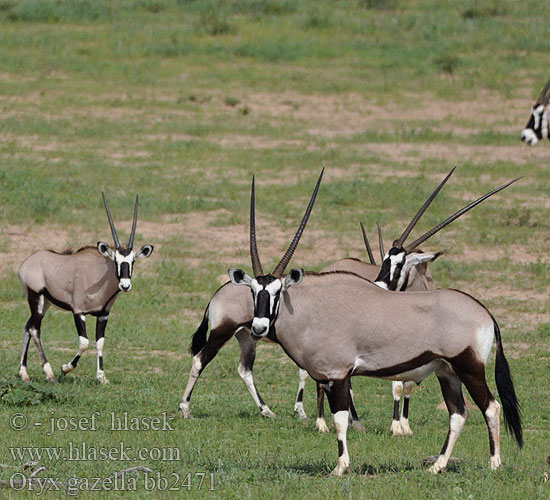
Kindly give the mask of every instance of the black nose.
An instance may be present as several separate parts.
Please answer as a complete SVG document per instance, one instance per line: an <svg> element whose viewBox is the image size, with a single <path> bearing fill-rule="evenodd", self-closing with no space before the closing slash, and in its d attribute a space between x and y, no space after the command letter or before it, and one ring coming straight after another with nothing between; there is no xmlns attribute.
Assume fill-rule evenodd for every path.
<svg viewBox="0 0 550 500"><path fill-rule="evenodd" d="M259 328L253 327L252 329L254 334L260 336L264 334L266 332L267 328L266 326L262 326Z"/></svg>
<svg viewBox="0 0 550 500"><path fill-rule="evenodd" d="M121 286L123 290L124 291L128 291L130 288L130 286L121 285Z"/></svg>
<svg viewBox="0 0 550 500"><path fill-rule="evenodd" d="M523 141L523 143L526 139L526 137L522 135L521 137L521 141Z"/></svg>

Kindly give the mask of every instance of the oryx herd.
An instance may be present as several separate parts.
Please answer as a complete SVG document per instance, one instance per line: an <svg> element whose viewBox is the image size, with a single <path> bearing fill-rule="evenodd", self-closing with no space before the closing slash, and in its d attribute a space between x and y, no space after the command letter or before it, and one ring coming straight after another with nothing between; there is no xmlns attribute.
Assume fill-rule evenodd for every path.
<svg viewBox="0 0 550 500"><path fill-rule="evenodd" d="M408 419L410 390L432 373L436 374L449 415L449 430L441 451L430 471L436 473L445 469L468 413L462 391L463 384L485 419L488 431L491 469L500 467L499 420L501 405L505 424L520 448L523 443L520 408L503 348L501 334L495 318L479 301L466 293L453 289L437 289L427 266L443 253L423 252L419 247L433 235L482 202L518 180L514 179L473 201L410 243L406 242L418 221L456 169L451 170L424 203L388 251L384 250L380 226L378 232L381 264L376 264L364 227L361 227L369 262L353 258L341 259L314 273L296 267L286 272L312 211L321 185L323 168L297 231L286 252L272 272L264 272L256 245L255 180L251 183L249 240L253 275L236 268L229 269L229 280L214 293L207 306L201 323L191 339L192 366L179 408L185 418L191 417L189 405L194 387L203 370L233 335L240 344L240 358L237 370L263 417L275 416L254 385L253 372L257 341L263 339L278 343L299 368L299 382L294 410L301 419L307 418L302 402L305 382L309 375L317 382L317 429L328 432L324 416L324 396L328 399L338 440L338 462L332 474L341 475L350 468L346 437L349 419L353 426L361 427L353 402L350 378L359 375L391 380L394 404L391 431L394 435L412 434ZM103 201L115 246L102 242L72 252L38 251L24 260L19 269L19 278L30 308L30 316L24 328L19 374L23 381L28 382L27 353L31 337L36 345L46 380L55 383L55 375L44 353L41 340L41 323L51 304L72 312L78 336L78 350L74 357L60 368L64 376L74 370L89 344L86 328L86 315L96 316L97 380L107 384L103 364L105 331L110 311L120 291L129 292L135 259L150 257L153 245L144 245L138 251L133 250L138 214L138 199L136 195L131 233L126 247L120 244L106 197L102 192ZM550 80L545 86L531 111L530 120L520 138L531 146L549 135ZM485 370L494 339L496 343L495 381L501 404L497 402L487 386Z"/></svg>

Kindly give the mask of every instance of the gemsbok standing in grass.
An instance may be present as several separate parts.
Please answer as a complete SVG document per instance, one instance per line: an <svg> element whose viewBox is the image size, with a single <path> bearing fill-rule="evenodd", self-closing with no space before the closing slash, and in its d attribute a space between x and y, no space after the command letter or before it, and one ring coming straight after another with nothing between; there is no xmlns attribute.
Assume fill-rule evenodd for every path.
<svg viewBox="0 0 550 500"><path fill-rule="evenodd" d="M31 315L24 328L22 352L19 373L22 380L26 382L30 381L27 369L27 354L31 336L37 347L43 371L48 382L55 382L55 377L50 364L47 360L41 343L41 322L48 308L52 304L72 312L77 330L79 343L78 352L70 362L61 366L62 374L66 374L74 369L83 353L87 350L89 343L86 331L85 316L90 314L96 317L97 379L100 383L109 383L103 371L103 352L106 327L110 311L120 291L127 292L131 289L131 279L135 259L149 257L153 251L153 245L144 245L136 253L133 249L138 211L138 196L136 196L132 228L127 246L121 246L105 196L102 192L104 203L114 242L114 248L103 242L98 242L96 246L84 247L73 253L69 251L58 253L50 250L38 251L27 258L20 266L18 275L29 304Z"/></svg>
<svg viewBox="0 0 550 500"><path fill-rule="evenodd" d="M500 467L500 405L490 392L485 379L485 369L494 338L496 342L495 380L502 403L505 424L512 433L519 447L523 445L520 411L508 364L504 355L500 330L494 318L481 303L466 293L450 289L411 293L398 293L386 290L352 273L344 272L304 273L302 269L292 269L287 276L281 275L289 261L280 262L271 274L263 274L256 246L254 208L254 194L252 190L250 244L254 274L251 278L241 269L229 269L231 282L250 288L252 294L255 314L250 327L252 337L258 339L266 337L279 344L290 358L318 382L323 383L330 405L338 442L338 463L332 473L339 476L350 469L350 462L346 439L350 401L350 377L358 375L419 383L431 373L436 373L449 414L449 431L439 456L428 471L435 473L444 470L467 417L462 388L464 384L485 418L489 435L490 465L493 470ZM407 253L441 227L442 223L405 248ZM291 246L293 252L298 242L296 236ZM401 261L397 256L392 262L396 267ZM304 220L298 232L303 231Z"/></svg>
<svg viewBox="0 0 550 500"><path fill-rule="evenodd" d="M543 138L549 138L549 118L550 86L550 80L548 80L532 108L528 123L521 134L521 140L532 147Z"/></svg>
<svg viewBox="0 0 550 500"><path fill-rule="evenodd" d="M238 366L238 372L263 417L274 417L273 413L261 396L254 383L253 376L253 369L256 353L257 342L251 338L249 331L254 312L248 291L229 282L220 287L213 295L205 311L202 322L192 338L190 350L193 356L192 367L179 409L186 418L192 417L189 408L192 391L197 381L206 366L217 354L223 345L233 336L237 338L240 348L240 360ZM440 253L422 252L417 250L404 258L393 271L391 276L384 274L378 284L388 289L396 289L399 282L399 290L420 291L434 289L434 283L427 266L429 262L434 260ZM380 275L381 267L352 258L347 258L338 261L324 268L320 272L337 271L348 271L374 282ZM403 389L403 403L401 413L398 421L400 396L399 383L394 386L394 418L392 422L392 430L395 436L411 432L408 423L408 400L414 383L406 383ZM308 376L306 371L299 369L299 384L294 409L301 419L307 418L303 408L303 389ZM323 432L329 432L322 413L324 393L318 390L316 427ZM415 224L454 171L453 169L430 196L413 220ZM362 428L352 402L350 406L353 427ZM384 253L381 235L379 228L379 243L382 261L391 259ZM471 207L487 198L488 195L465 208ZM366 242L370 259L373 253ZM209 324L211 329L207 337ZM458 215L466 213L465 209Z"/></svg>
<svg viewBox="0 0 550 500"><path fill-rule="evenodd" d="M438 258L442 252L437 253L417 251L409 253L394 269L393 274L382 272L385 263L391 265L391 255L385 253L380 226L377 223L379 247L382 267L376 265L364 227L361 222L362 234L370 264L364 262L357 259L343 259L323 268L320 272L341 271L352 272L388 290L397 291L426 291L435 289L434 281L428 269L428 264ZM408 382L392 381L392 392L394 403L391 430L393 436L412 435L408 419L410 396L414 383ZM401 235L399 239L394 241L394 247L399 241L402 245L423 214L455 171L454 167L423 204ZM328 427L324 418L324 392L320 384L317 384L317 409L316 428L322 432L329 432ZM295 410L302 419L307 418L303 408L302 398L304 386L308 376L306 371L299 369L299 386L295 403ZM359 430L363 429L353 403L353 397L350 405L351 425ZM403 404L399 413L399 403L403 397ZM460 215L468 211L464 210Z"/></svg>

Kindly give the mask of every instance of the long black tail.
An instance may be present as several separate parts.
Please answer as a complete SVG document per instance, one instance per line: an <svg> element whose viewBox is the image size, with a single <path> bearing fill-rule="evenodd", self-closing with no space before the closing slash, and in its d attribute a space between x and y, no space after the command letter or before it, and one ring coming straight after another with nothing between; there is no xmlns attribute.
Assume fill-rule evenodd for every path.
<svg viewBox="0 0 550 500"><path fill-rule="evenodd" d="M508 363L504 355L500 331L497 323L493 319L494 323L494 330L497 344L495 374L496 385L503 408L505 426L509 432L513 434L520 449L523 445L523 438L521 418L521 409L515 391Z"/></svg>
<svg viewBox="0 0 550 500"><path fill-rule="evenodd" d="M209 303L204 313L203 319L200 325L194 334L193 334L189 350L194 357L206 344L207 340L208 324L208 317Z"/></svg>

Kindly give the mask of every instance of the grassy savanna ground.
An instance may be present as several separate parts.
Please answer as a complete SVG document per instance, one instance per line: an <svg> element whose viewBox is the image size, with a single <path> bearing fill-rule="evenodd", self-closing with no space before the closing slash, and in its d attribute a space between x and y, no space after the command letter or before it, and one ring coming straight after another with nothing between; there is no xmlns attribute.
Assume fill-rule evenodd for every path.
<svg viewBox="0 0 550 500"><path fill-rule="evenodd" d="M179 461L82 461L42 460L44 477L106 477L129 466L144 465L161 474L214 473L216 492L181 490L171 495L226 498L550 498L550 484L542 481L548 466L550 315L548 307L550 204L547 197L549 144L529 150L518 139L534 98L546 80L550 33L546 2L300 1L275 0L195 1L141 0L123 2L0 0L0 310L1 416L0 478L6 480L21 469L21 461L12 459L9 446L62 446L84 441L91 447L179 447ZM361 219L374 237L375 221L383 225L388 245L444 174L454 166L460 167L414 232L421 233L467 201L520 174L524 179L436 237L424 248L448 252L430 267L439 285L460 288L482 300L497 317L525 416L525 448L518 453L512 440L502 433L503 470L489 472L487 431L479 412L472 412L455 450L456 465L435 478L426 473L421 458L438 453L447 429L447 414L434 409L441 399L435 377L428 378L415 393L411 411L412 438L390 438L391 391L389 382L357 378L354 383L358 408L367 433L348 432L353 473L343 478L325 478L336 462L336 436L317 434L311 422L299 422L292 414L297 369L277 346L260 345L255 372L256 385L279 419L262 420L237 374L238 344L231 340L199 380L190 407L196 419L186 422L175 415L191 364L186 348L210 298L229 266L249 268L247 207L251 174L256 174L259 247L266 269L280 258L299 220L321 166L327 169L318 201L293 264L314 270L345 256L365 257L357 224ZM104 387L95 383L95 354L92 348L74 372L51 390L43 382L34 345L30 346L30 375L37 384L26 390L11 386L18 368L21 332L29 313L15 274L19 262L34 250L75 248L111 238L99 193L106 190L120 234L128 235L134 193L141 194L137 244L155 244L153 257L137 263L131 293L118 298L108 324L104 366L111 385ZM44 347L56 372L76 351L76 336L71 314L51 309L43 323ZM110 432L109 412L134 416L174 415L174 431ZM57 431L47 436L49 417L90 417L92 411L101 411L97 431ZM8 417L22 410L31 424L26 431L11 430ZM314 387L309 382L304 403L310 416L314 411ZM2 489L0 497L18 498L26 495ZM140 490L134 498L167 495ZM493 362L487 376L494 391ZM95 498L114 498L112 493L95 493Z"/></svg>

